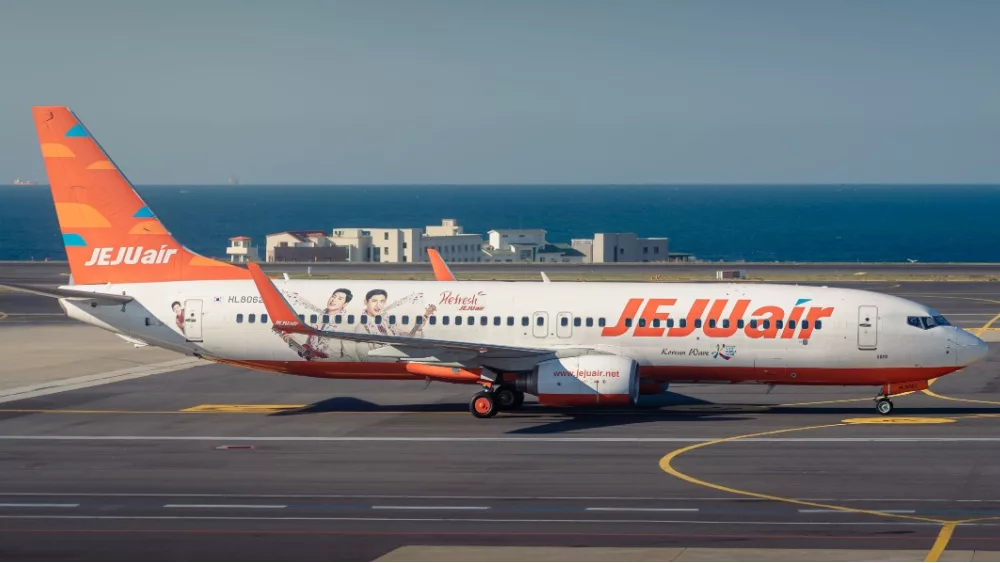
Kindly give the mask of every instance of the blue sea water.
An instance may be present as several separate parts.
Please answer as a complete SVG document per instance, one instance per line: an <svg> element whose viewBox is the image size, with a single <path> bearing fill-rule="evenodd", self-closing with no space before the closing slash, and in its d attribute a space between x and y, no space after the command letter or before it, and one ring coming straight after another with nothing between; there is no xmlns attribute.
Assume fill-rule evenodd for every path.
<svg viewBox="0 0 1000 563"><path fill-rule="evenodd" d="M635 232L642 236L669 236L671 251L690 252L700 259L762 261L843 261L1000 262L1000 246L993 237L1000 213L1000 186L892 186L856 185L758 186L241 186L144 186L137 189L165 225L183 244L204 255L222 256L230 236L249 235L263 248L264 234L289 230L331 230L335 227L419 227L440 223L441 218L455 218L469 232L485 233L494 228L545 228L550 242L567 242L572 238L591 237L594 232ZM0 187L0 260L65 258L48 187Z"/></svg>

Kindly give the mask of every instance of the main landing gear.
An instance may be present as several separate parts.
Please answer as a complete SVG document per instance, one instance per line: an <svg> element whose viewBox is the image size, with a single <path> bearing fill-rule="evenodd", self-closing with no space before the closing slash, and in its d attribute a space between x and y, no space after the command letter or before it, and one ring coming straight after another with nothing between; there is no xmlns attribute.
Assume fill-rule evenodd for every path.
<svg viewBox="0 0 1000 563"><path fill-rule="evenodd" d="M488 418L494 416L501 410L517 410L523 403L524 397L524 393L504 386L500 386L494 390L482 390L473 395L470 401L470 413L477 418Z"/></svg>

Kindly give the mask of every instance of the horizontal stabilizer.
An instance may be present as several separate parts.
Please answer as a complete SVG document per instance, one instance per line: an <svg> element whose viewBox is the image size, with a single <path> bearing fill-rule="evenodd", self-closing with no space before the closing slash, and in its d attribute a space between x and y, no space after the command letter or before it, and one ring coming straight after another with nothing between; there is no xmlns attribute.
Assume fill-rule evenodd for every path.
<svg viewBox="0 0 1000 563"><path fill-rule="evenodd" d="M15 284L3 283L0 288L8 289L14 291L39 295L55 298L78 298L91 299L103 304L123 304L133 301L133 297L122 294L110 294L97 292L75 288L65 287L40 287Z"/></svg>

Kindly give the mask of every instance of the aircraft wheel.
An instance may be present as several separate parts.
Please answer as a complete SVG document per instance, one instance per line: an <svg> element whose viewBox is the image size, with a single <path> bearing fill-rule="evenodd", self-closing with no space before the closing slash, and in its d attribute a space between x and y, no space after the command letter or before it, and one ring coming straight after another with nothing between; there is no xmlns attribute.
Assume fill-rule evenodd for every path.
<svg viewBox="0 0 1000 563"><path fill-rule="evenodd" d="M516 390L504 387L495 392L495 398L498 410L515 410L519 408L523 402L524 398L524 393Z"/></svg>
<svg viewBox="0 0 1000 563"><path fill-rule="evenodd" d="M497 411L497 404L491 393L485 391L481 391L472 396L470 403L470 412L477 418L488 418L494 416Z"/></svg>
<svg viewBox="0 0 1000 563"><path fill-rule="evenodd" d="M884 415L889 415L892 411L894 406L891 400L885 399L879 399L876 403L876 409L879 414Z"/></svg>

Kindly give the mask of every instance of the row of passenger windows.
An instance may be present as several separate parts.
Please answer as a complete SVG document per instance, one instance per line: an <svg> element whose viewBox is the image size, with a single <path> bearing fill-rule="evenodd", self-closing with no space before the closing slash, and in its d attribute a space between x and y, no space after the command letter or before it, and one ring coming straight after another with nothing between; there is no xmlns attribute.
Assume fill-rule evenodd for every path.
<svg viewBox="0 0 1000 563"><path fill-rule="evenodd" d="M368 324L369 317L363 314L358 317L352 314L346 315L313 315L308 316L308 322L314 325L319 323L339 325L345 323L352 326L359 318L361 324ZM477 317L471 315L466 317L458 316L428 316L426 323L435 326L440 318L441 325L460 325L477 326ZM606 320L603 316L598 318L588 317L573 317L572 324L576 327L606 326ZM388 324L408 326L411 321L410 315L387 315ZM650 325L655 328L673 328L676 321L672 317L663 322L659 319L653 319ZM751 319L748 324L753 329L761 328L766 330L771 328L771 319L760 320ZM709 328L716 328L720 323L722 328L731 328L731 322L729 318L719 321L710 318L707 323ZM491 324L489 316L479 316L478 326L487 326ZM493 316L492 326L500 326L504 323L502 316ZM559 318L559 326L569 326L571 318L564 316ZM257 314L247 314L246 323L257 323ZM417 316L412 318L414 326L424 324L424 317ZM682 328L687 327L687 318L679 318L675 325ZM782 329L785 325L782 319L778 319L773 321L775 329ZM520 326L530 326L530 317L521 316ZM515 316L506 316L506 326L515 326ZM796 320L787 320L787 328L794 330L797 326ZM535 318L535 324L542 327L545 323L545 318L540 316ZM803 329L808 329L810 325L809 320L803 320L797 325ZM736 321L737 329L743 329L747 324L742 318ZM699 318L693 321L694 328L702 328L703 320ZM647 327L647 320L641 317L636 324L640 327ZM244 314L236 314L236 323L244 323ZM625 327L633 327L633 318L625 318ZM375 324L382 324L384 318L380 315L373 318ZM822 329L822 320L816 320L814 326L816 330ZM258 321L265 324L268 318L266 314L261 314ZM306 315L298 315L301 321L306 323Z"/></svg>

